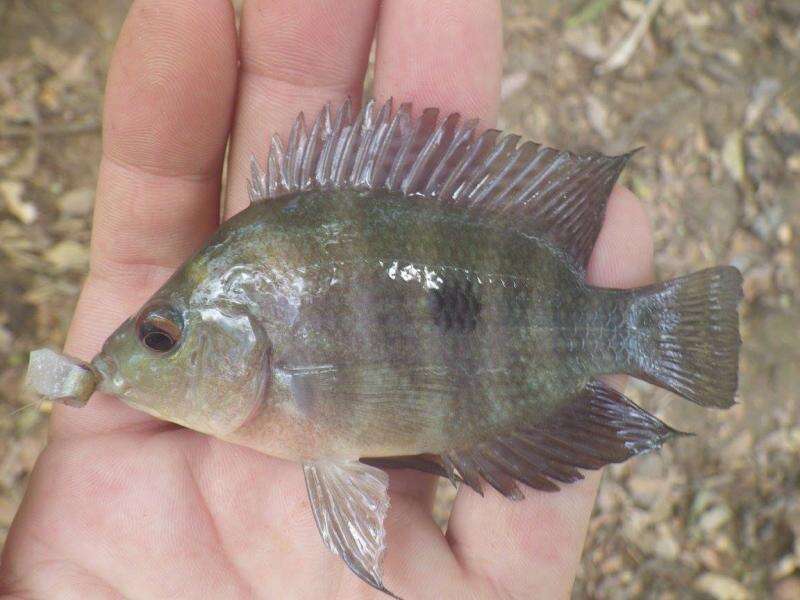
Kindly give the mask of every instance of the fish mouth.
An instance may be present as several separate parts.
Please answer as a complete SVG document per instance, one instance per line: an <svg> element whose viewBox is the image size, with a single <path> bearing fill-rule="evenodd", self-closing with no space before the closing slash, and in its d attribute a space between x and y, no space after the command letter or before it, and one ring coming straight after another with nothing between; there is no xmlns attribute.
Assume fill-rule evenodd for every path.
<svg viewBox="0 0 800 600"><path fill-rule="evenodd" d="M91 362L92 366L98 374L101 381L109 381L117 371L117 366L114 360L110 357L99 354Z"/></svg>
<svg viewBox="0 0 800 600"><path fill-rule="evenodd" d="M115 360L110 356L100 353L91 361L91 366L97 375L98 381L97 388L99 391L125 399L126 394L129 390L130 386L125 383L119 373L119 369Z"/></svg>

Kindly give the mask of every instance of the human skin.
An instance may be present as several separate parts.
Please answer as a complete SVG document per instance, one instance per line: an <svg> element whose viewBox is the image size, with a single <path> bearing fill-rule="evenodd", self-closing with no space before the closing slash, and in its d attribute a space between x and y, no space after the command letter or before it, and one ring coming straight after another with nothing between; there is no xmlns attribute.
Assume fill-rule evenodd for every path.
<svg viewBox="0 0 800 600"><path fill-rule="evenodd" d="M263 154L268 132L285 134L300 109L313 116L324 102L360 97L373 29L378 40L373 94L379 101L387 97L479 117L486 126L493 124L498 106L502 47L499 3L487 0L471 2L413 0L349 0L323 1L248 0L244 4L238 45L233 10L226 0L141 0L134 3L118 40L107 83L103 136L89 272L67 340L66 353L89 360L116 326L134 312L218 226L221 174L226 138L232 135L226 217L247 206L245 186L250 153ZM54 408L49 441L32 474L28 490L6 542L0 568L0 593L13 598L156 597L385 598L353 575L321 542L310 510L300 466L153 419L97 393L84 409ZM554 495L528 490L524 502L511 502L490 489L483 498L468 489L460 489L445 536L431 518L434 479L414 472L392 471L384 584L405 598L566 598L573 581L599 477L596 473ZM651 281L652 240L645 212L629 191L616 187L588 270L591 284L631 288Z"/></svg>

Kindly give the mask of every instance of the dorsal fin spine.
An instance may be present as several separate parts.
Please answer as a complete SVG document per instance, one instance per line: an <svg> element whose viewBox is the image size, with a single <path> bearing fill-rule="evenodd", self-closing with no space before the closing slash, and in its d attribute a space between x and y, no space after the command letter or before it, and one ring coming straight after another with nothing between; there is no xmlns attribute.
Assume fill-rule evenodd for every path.
<svg viewBox="0 0 800 600"><path fill-rule="evenodd" d="M300 183L300 189L305 190L311 188L312 176L314 172L318 155L317 148L320 142L322 117L314 120L311 130L308 135L308 139L303 156Z"/></svg>
<svg viewBox="0 0 800 600"><path fill-rule="evenodd" d="M376 174L376 169L378 166L379 150L389 130L390 124L381 120L377 125L370 141L370 147L366 154L363 168L356 182L357 189L367 189L374 186Z"/></svg>
<svg viewBox="0 0 800 600"><path fill-rule="evenodd" d="M509 172L513 166L516 154L516 146L520 138L518 135L510 135L505 137L487 161L486 176L481 186L475 189L471 195L470 200L471 204L479 204L500 185L503 180L503 176ZM499 171L494 174L495 165L499 165Z"/></svg>
<svg viewBox="0 0 800 600"><path fill-rule="evenodd" d="M497 210L502 211L511 204L506 202L506 198L512 195L517 189L523 181L530 169L536 165L534 156L540 145L530 141L526 141L517 150L513 162L514 166L522 165L517 171L514 177L509 180L508 184L502 192L498 194L493 203Z"/></svg>
<svg viewBox="0 0 800 600"><path fill-rule="evenodd" d="M268 185L268 190L271 195L275 194L279 188L282 179L281 170L281 152L279 148L276 148L276 143L280 144L279 140L276 141L276 136L273 136L270 147L270 152L268 158L268 177L267 181Z"/></svg>
<svg viewBox="0 0 800 600"><path fill-rule="evenodd" d="M375 168L373 175L371 186L375 188L384 187L388 184L389 170L393 164L387 159L394 154L396 150L395 146L400 144L400 140L406 135L404 131L410 127L410 104L405 103L401 105L391 121L384 139L381 144L380 149L376 157Z"/></svg>
<svg viewBox="0 0 800 600"><path fill-rule="evenodd" d="M362 175L367 157L375 131L375 123L373 118L374 112L374 100L370 100L367 104L363 112L364 116L361 126L358 145L354 159L353 166L348 178L348 184L352 186L357 186Z"/></svg>
<svg viewBox="0 0 800 600"><path fill-rule="evenodd" d="M369 143L369 147L365 153L364 164L355 185L360 189L373 187L376 175L376 169L379 165L380 155L379 150L391 127L392 110L392 99L390 98L381 108L375 122L374 131Z"/></svg>
<svg viewBox="0 0 800 600"><path fill-rule="evenodd" d="M322 146L322 150L317 167L317 179L321 187L324 188L328 185L331 175L331 169L336 148L342 128L344 124L345 114L349 112L350 99L348 98L338 111L331 124L330 131L325 140Z"/></svg>
<svg viewBox="0 0 800 600"><path fill-rule="evenodd" d="M277 184L277 188L289 186L286 174L285 154L282 141L277 134L273 134L271 138L271 146L270 151L274 158L277 174L279 178Z"/></svg>
<svg viewBox="0 0 800 600"><path fill-rule="evenodd" d="M435 192L445 203L450 203L455 196L455 192L458 188L458 180L463 175L465 166L464 157L459 158L458 153L472 145L475 134L475 130L479 123L478 119L472 119L465 122L454 139L453 143L446 156L447 164L440 165L441 175L443 182L440 188ZM449 166L450 172L445 171ZM456 162L451 164L455 158Z"/></svg>
<svg viewBox="0 0 800 600"><path fill-rule="evenodd" d="M339 146L337 150L338 157L335 161L337 167L332 178L332 185L336 188L342 187L349 178L348 175L351 171L356 158L357 150L357 142L360 138L365 112L361 110L354 123L343 130Z"/></svg>
<svg viewBox="0 0 800 600"><path fill-rule="evenodd" d="M305 122L304 114L301 111L299 118L299 125L298 148L294 163L294 185L298 188L302 187L303 183L303 161L308 143L308 131Z"/></svg>
<svg viewBox="0 0 800 600"><path fill-rule="evenodd" d="M401 185L401 190L405 194L416 194L419 190L418 183L422 183L430 177L436 157L439 153L440 146L444 139L444 133L450 122L447 118L437 127L438 109L426 109L429 115L416 140L414 150L418 157L413 162L408 174Z"/></svg>
<svg viewBox="0 0 800 600"><path fill-rule="evenodd" d="M457 113L453 113L447 118L452 121L452 126L453 130L450 138L449 143L445 144L445 150L438 164L435 165L428 184L422 193L425 195L445 197L446 195L444 186L447 181L450 174L447 170L451 170L455 166L451 163L453 158L460 151L463 145L469 143L472 137L474 129L477 125L477 120L470 120L459 126L458 122L461 116Z"/></svg>
<svg viewBox="0 0 800 600"><path fill-rule="evenodd" d="M434 108L435 114L430 109L426 109L418 119L412 125L412 131L403 142L390 171L389 177L387 178L386 187L391 191L399 191L407 172L407 165L413 165L414 159L416 158L413 154L414 146L417 145L425 130L430 128L431 121L435 122L436 117L438 110Z"/></svg>
<svg viewBox="0 0 800 600"><path fill-rule="evenodd" d="M452 198L455 201L460 200L470 178L469 172L474 164L479 163L481 158L493 145L500 132L495 129L490 129L485 131L467 148L464 156L459 164L455 167L454 172L451 178L445 186L453 185Z"/></svg>
<svg viewBox="0 0 800 600"><path fill-rule="evenodd" d="M485 145L485 152L480 162L476 161L477 165L473 170L472 175L467 178L465 187L468 192L465 197L469 206L474 205L483 187L489 179L492 167L499 157L505 152L509 141L513 142L513 139L509 140L508 137L503 137L497 142ZM502 134L498 130L497 134L498 138Z"/></svg>
<svg viewBox="0 0 800 600"><path fill-rule="evenodd" d="M303 119L301 112L295 120L289 134L286 150L286 157L284 171L285 179L287 188L296 186L295 177L295 169L294 167L298 153L299 137Z"/></svg>
<svg viewBox="0 0 800 600"><path fill-rule="evenodd" d="M442 124L427 140L422 149L418 154L408 173L401 184L401 191L405 194L412 194L416 189L416 183L423 177L425 169L432 158L435 152L442 140L443 135Z"/></svg>
<svg viewBox="0 0 800 600"><path fill-rule="evenodd" d="M250 165L251 177L248 181L248 191L251 202L256 202L265 197L266 195L266 190L264 187L264 177L258 164L257 159L254 154L251 154Z"/></svg>
<svg viewBox="0 0 800 600"><path fill-rule="evenodd" d="M433 196L437 195L427 192L428 188L436 189L439 180L443 180L442 170L447 164L445 157L453 142L460 117L459 113L452 113L443 120L439 128L440 135L434 152L432 152L428 163L429 172L427 176L427 183L425 187L417 188L415 191L424 195ZM421 183L425 183L424 179Z"/></svg>

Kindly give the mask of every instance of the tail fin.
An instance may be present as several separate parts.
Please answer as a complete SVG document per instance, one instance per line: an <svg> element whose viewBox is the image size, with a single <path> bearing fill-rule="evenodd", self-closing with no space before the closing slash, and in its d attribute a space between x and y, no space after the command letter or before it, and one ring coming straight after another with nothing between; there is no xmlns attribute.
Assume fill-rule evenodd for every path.
<svg viewBox="0 0 800 600"><path fill-rule="evenodd" d="M735 267L716 267L639 290L632 306L632 315L637 327L637 365L631 374L675 393L702 406L724 408L732 406L738 382L738 359L741 342L737 306L742 296L742 276Z"/></svg>

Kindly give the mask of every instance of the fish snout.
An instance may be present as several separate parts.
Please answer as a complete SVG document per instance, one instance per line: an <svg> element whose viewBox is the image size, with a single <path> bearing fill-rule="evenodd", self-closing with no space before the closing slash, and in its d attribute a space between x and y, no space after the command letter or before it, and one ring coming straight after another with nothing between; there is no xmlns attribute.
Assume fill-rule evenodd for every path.
<svg viewBox="0 0 800 600"><path fill-rule="evenodd" d="M118 368L114 359L101 353L99 354L92 360L91 364L103 380L110 380L118 370Z"/></svg>
<svg viewBox="0 0 800 600"><path fill-rule="evenodd" d="M128 391L128 387L124 381L117 363L113 357L102 352L92 360L91 365L97 375L98 380L97 389L102 392L121 397Z"/></svg>

